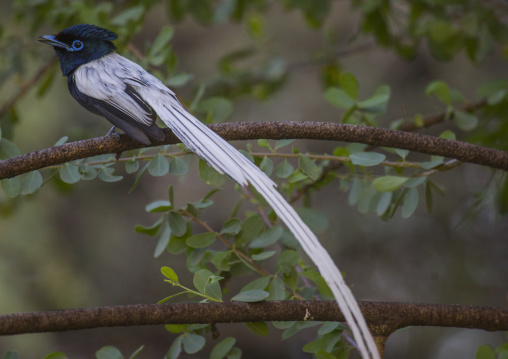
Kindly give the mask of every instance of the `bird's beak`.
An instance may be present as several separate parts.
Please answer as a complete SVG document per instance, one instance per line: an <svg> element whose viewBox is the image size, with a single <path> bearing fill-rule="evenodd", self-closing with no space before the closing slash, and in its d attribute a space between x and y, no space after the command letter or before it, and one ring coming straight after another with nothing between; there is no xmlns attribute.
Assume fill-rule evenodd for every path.
<svg viewBox="0 0 508 359"><path fill-rule="evenodd" d="M55 36L51 35L46 35L38 37L38 41L50 45L54 47L59 47L67 49L70 47L66 44L57 40Z"/></svg>

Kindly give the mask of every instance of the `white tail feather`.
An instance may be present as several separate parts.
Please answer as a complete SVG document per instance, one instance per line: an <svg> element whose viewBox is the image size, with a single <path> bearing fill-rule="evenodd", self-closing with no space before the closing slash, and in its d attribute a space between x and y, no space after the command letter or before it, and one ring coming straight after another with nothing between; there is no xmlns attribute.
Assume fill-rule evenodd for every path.
<svg viewBox="0 0 508 359"><path fill-rule="evenodd" d="M308 255L316 265L335 296L340 309L344 315L352 331L362 357L379 359L379 353L356 300L349 288L344 281L340 272L328 253L321 245L315 235L301 219L293 208L274 187L275 183L257 167L237 150L177 104L164 104L159 101L154 101L152 105L165 124L172 129L182 142L202 158L217 171L226 174L244 187L249 183L261 194L292 232Z"/></svg>

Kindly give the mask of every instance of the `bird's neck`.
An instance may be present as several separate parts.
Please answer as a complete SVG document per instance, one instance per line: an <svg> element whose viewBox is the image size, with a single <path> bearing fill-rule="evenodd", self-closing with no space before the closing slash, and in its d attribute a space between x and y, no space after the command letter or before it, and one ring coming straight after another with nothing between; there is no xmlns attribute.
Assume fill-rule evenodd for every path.
<svg viewBox="0 0 508 359"><path fill-rule="evenodd" d="M82 53L80 57L73 56L74 54L69 52L66 50L61 51L57 48L55 48L56 53L59 59L60 64L62 72L64 76L68 76L72 74L76 69L83 65L87 64L104 57L115 53L115 49L103 49L103 51L93 51Z"/></svg>

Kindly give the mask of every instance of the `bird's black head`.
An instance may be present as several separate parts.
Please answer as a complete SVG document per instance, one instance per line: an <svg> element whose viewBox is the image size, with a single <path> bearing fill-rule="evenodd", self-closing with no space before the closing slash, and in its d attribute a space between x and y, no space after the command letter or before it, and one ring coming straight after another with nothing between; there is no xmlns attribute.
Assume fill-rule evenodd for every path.
<svg viewBox="0 0 508 359"><path fill-rule="evenodd" d="M115 33L106 29L93 25L80 24L69 27L54 36L50 35L40 36L38 40L54 47L56 53L59 59L63 75L68 76L73 70L82 65L115 51L116 47L111 41L118 37Z"/></svg>

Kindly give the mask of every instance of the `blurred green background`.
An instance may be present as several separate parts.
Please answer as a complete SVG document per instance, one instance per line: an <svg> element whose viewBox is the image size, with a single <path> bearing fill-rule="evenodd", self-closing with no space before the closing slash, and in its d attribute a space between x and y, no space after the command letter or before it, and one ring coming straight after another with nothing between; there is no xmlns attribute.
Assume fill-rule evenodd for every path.
<svg viewBox="0 0 508 359"><path fill-rule="evenodd" d="M134 224L151 224L156 218L144 212L144 206L155 199L167 199L168 184L173 185L177 202L197 200L211 189L198 178L195 158L193 168L184 182L175 176L145 177L133 193L127 194L135 178L127 174L122 182L83 181L63 191L50 182L34 195L8 202L2 193L3 214L0 218L0 314L58 309L156 302L175 290L164 282L159 268L168 264L189 283L184 258L166 253L157 259L152 258L156 240L134 232ZM499 47L494 47L480 63L473 65L462 51L449 62L438 62L423 43L410 60L402 59L389 49L375 46L367 36L348 46L357 32L360 15L347 1L332 1L321 28L309 29L301 11L287 11L281 3L275 1L263 12L261 41L252 34L252 20L204 25L189 16L178 22L168 19L166 3L152 6L141 29L130 41L142 51L147 41L153 41L162 27L169 24L176 30L171 45L179 60L177 70L194 75L192 80L176 90L180 99L190 103L200 83L213 83L219 77L218 60L235 50L251 45L262 49L260 56L278 56L290 70L282 86L262 101L252 96L235 97L233 113L229 121L320 121L339 122L342 113L324 100L323 66L312 58L322 51L329 35L346 48L355 48L357 44L366 44L365 49L339 57L336 64L339 70L353 72L360 84L360 96L369 94L382 84L391 85L392 95L387 113L379 119L380 126L388 126L391 121L418 113L429 114L440 112L444 108L435 100L424 96L425 87L433 80L442 79L471 99L476 99L475 89L485 81L507 78L508 68ZM362 214L348 204L347 194L332 186L312 195L312 206L326 215L330 227L318 237L332 255L359 300L467 304L506 307L508 298L508 221L494 207L493 177L498 176L489 168L465 164L453 170L436 175L433 179L446 188L446 196L435 198L433 212L429 214L421 204L411 218L403 220L399 214L387 222L372 214ZM49 147L66 134L72 140L101 136L110 128L108 123L82 109L70 96L58 69L55 80L47 94L40 99L33 90L16 106L20 121L16 126L13 139L23 154ZM13 348L24 358L39 358L53 351L63 351L71 358L91 358L102 345L114 345L128 354L144 343L145 348L139 358L163 357L174 337L160 326L85 330L77 332L23 335L0 338L0 353ZM493 333L477 330L414 327L390 335L386 348L386 358L473 358L476 348L482 344L497 345L507 338L505 333ZM24 73L33 73L54 55L53 51L36 41L36 35L53 34L62 29L28 24L27 19L17 20L15 13L30 12L36 1L0 1L3 39L15 34L23 40L19 47L20 55L27 54ZM241 324L217 325L221 335L235 334L246 358L308 358L300 346L314 336L305 332L281 342L280 332L273 328L267 338L253 337ZM214 198L216 206L202 215L212 227L220 230L238 197L229 181ZM338 143L298 140L295 144L302 152L331 153ZM0 105L12 97L25 80L14 76L1 85ZM435 135L452 128L461 140L469 138L449 121L420 132ZM487 196L483 206L469 216L475 202L482 195ZM66 6L65 2L49 1L47 6ZM236 142L235 146L245 149L245 142ZM195 357L207 357L205 351Z"/></svg>

